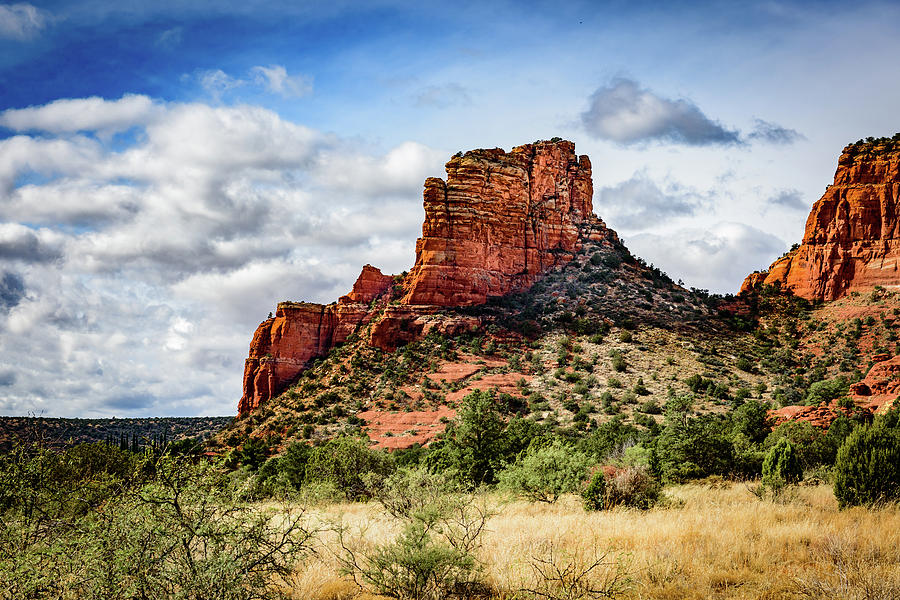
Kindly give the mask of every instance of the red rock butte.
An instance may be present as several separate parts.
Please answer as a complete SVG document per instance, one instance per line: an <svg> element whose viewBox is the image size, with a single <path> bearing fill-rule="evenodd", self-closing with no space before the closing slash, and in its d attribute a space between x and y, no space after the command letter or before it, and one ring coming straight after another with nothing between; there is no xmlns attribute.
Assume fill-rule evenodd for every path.
<svg viewBox="0 0 900 600"><path fill-rule="evenodd" d="M446 164L447 181L431 177L425 181L423 236L417 241L415 264L407 281L403 304L453 306L481 304L488 298L527 288L546 270L571 259L578 246L580 225L593 219L591 165L587 156L576 157L573 142L559 141L522 145L507 153L500 149L472 151L453 158Z"/></svg>
<svg viewBox="0 0 900 600"><path fill-rule="evenodd" d="M808 300L831 301L855 291L869 290L877 286L892 288L900 287L900 177L900 151L897 144L889 142L858 145L847 146L840 157L833 183L813 206L807 221L802 242L798 247L777 260L765 271L752 274L746 278L741 288L742 295L760 284L776 285Z"/></svg>
<svg viewBox="0 0 900 600"><path fill-rule="evenodd" d="M482 304L490 298L528 289L543 273L572 260L586 238L597 241L618 239L593 212L591 164L587 156L576 156L574 142L554 139L515 147L508 153L501 149L474 150L454 156L446 165L447 179L430 178L425 181L424 197L425 219L421 238L417 239L415 264L405 278L383 274L376 268L366 264L353 287L337 304L279 303L275 317L263 321L255 332L245 364L242 395L237 412L244 415L288 388L309 365L360 328L370 324L368 343L387 351L436 330L451 336L478 328L478 318L438 315L440 308Z"/></svg>

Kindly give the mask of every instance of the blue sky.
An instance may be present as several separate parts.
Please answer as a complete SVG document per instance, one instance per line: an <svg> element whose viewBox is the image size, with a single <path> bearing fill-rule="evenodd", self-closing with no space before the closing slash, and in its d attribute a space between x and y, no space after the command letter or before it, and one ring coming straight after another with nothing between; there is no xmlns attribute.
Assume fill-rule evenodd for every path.
<svg viewBox="0 0 900 600"><path fill-rule="evenodd" d="M239 396L242 364L253 329L279 299L330 301L347 291L365 262L395 273L411 266L422 220L421 191L425 176L443 176L443 164L456 150L515 145L553 136L569 138L594 162L595 210L635 252L691 286L734 292L745 274L767 264L801 237L808 209L831 180L841 147L861 137L891 135L899 130L900 5L890 2L531 2L284 2L97 2L0 3L0 414L91 416L230 414Z"/></svg>

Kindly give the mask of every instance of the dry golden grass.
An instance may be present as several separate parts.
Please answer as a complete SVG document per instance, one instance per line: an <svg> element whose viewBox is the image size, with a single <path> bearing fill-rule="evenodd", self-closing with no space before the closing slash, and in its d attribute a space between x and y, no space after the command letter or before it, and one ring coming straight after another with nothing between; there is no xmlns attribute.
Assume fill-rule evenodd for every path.
<svg viewBox="0 0 900 600"><path fill-rule="evenodd" d="M555 505L510 502L491 520L479 555L487 566L486 581L499 598L512 598L517 589L535 587L534 559L547 556L551 548L559 556L586 561L606 551L608 561L625 567L632 584L618 597L638 599L768 599L807 598L884 600L900 598L900 508L894 505L883 508L838 511L830 486L800 487L778 502L758 500L742 483L715 486L687 485L668 489L669 506L648 511L625 510L585 513L576 497L565 498ZM341 577L334 555L335 538L325 535L318 556L300 568L291 583L299 600L362 600L374 597L358 593L353 583ZM397 530L375 505L342 505L323 509L322 518L334 518L341 513L345 523L366 528L367 542L387 542ZM595 574L612 573L605 567L598 567Z"/></svg>

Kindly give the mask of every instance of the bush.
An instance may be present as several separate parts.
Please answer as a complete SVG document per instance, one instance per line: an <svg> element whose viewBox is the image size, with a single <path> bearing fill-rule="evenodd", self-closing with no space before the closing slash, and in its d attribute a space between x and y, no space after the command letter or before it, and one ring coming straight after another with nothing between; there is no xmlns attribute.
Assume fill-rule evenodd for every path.
<svg viewBox="0 0 900 600"><path fill-rule="evenodd" d="M227 472L209 463L143 455L134 474L141 477L121 479L110 470L81 477L80 486L85 492L118 478L118 493L108 494L103 502L78 515L47 519L48 501L65 491L65 482L51 478L26 483L27 503L0 509L0 572L6 598L100 598L109 599L152 598L220 598L225 600L282 598L285 594L272 585L273 579L290 574L298 559L309 553L314 530L305 528L306 517L299 510L282 508L277 513L241 502ZM40 453L0 467L0 497L6 498L23 480L15 475L41 469L48 455ZM68 461L67 451L56 456Z"/></svg>
<svg viewBox="0 0 900 600"><path fill-rule="evenodd" d="M533 446L513 464L500 473L499 477L501 486L530 500L551 503L555 502L561 494L576 492L583 481L588 464L588 459L586 455L556 441L552 445L543 447Z"/></svg>
<svg viewBox="0 0 900 600"><path fill-rule="evenodd" d="M608 507L623 506L644 509L649 509L658 501L661 488L659 484L652 476L646 467L640 466L633 466L618 472L606 484L606 503Z"/></svg>
<svg viewBox="0 0 900 600"><path fill-rule="evenodd" d="M711 381L705 380L700 374L695 374L684 380L689 389L694 393L698 393L702 390L705 390L710 382Z"/></svg>
<svg viewBox="0 0 900 600"><path fill-rule="evenodd" d="M858 429L849 435L838 451L834 469L834 492L840 506L867 505L900 499L900 429L884 427L872 427L867 429Z"/></svg>
<svg viewBox="0 0 900 600"><path fill-rule="evenodd" d="M638 395L645 396L650 394L650 391L646 387L642 378L643 377L639 377L633 388L633 392Z"/></svg>
<svg viewBox="0 0 900 600"><path fill-rule="evenodd" d="M816 382L810 385L805 397L805 404L810 405L815 405L828 402L841 397L847 394L849 390L849 383L844 377L840 377L830 380L825 380Z"/></svg>
<svg viewBox="0 0 900 600"><path fill-rule="evenodd" d="M662 410L658 403L653 398L647 400L641 404L638 410L643 413L657 415L662 413Z"/></svg>
<svg viewBox="0 0 900 600"><path fill-rule="evenodd" d="M393 542L377 548L365 559L365 565L359 569L361 577L380 594L398 599L439 600L450 597L463 585L473 583L477 564L474 556L433 537L431 532L423 522L414 522L405 527L399 538Z"/></svg>
<svg viewBox="0 0 900 600"><path fill-rule="evenodd" d="M305 468L305 481L315 483L330 483L343 491L347 498L353 500L368 499L374 496L380 482L392 472L394 467L391 456L384 452L370 449L365 441L359 438L345 437L338 437L312 450Z"/></svg>
<svg viewBox="0 0 900 600"><path fill-rule="evenodd" d="M786 439L782 439L768 451L762 465L762 479L763 485L774 491L779 490L787 484L797 483L802 477L802 469L796 452L792 444Z"/></svg>
<svg viewBox="0 0 900 600"><path fill-rule="evenodd" d="M397 511L395 505L384 505L403 525L397 538L382 544L373 544L362 530L353 535L347 527L339 525L337 530L341 551L337 557L344 572L351 576L360 587L383 596L401 599L436 600L447 598L471 597L473 591L481 586L482 567L475 555L488 519L495 514L493 510L472 496L449 494L435 497L433 481L425 473L410 473L399 478L395 492L412 494L411 503ZM415 483L425 481L423 488Z"/></svg>
<svg viewBox="0 0 900 600"><path fill-rule="evenodd" d="M823 465L831 465L834 461L839 443L832 440L832 436L828 435L819 428L805 421L787 421L773 430L769 436L765 438L765 446L771 448L783 439L790 442L803 470L811 470Z"/></svg>
<svg viewBox="0 0 900 600"><path fill-rule="evenodd" d="M585 510L594 511L606 509L606 477L602 469L597 469L593 475L588 486L583 490L582 495Z"/></svg>

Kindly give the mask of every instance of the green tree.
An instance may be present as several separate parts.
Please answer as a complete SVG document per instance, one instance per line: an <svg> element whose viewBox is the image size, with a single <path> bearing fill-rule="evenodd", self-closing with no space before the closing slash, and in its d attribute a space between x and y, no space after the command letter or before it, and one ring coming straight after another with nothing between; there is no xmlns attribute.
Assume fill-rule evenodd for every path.
<svg viewBox="0 0 900 600"><path fill-rule="evenodd" d="M779 490L787 484L797 483L802 477L802 469L794 447L787 439L782 439L769 450L762 465L762 484L774 491Z"/></svg>
<svg viewBox="0 0 900 600"><path fill-rule="evenodd" d="M598 510L602 510L606 508L606 488L607 484L605 474L601 469L597 469L593 475L587 488L583 491L582 496L585 509L594 511Z"/></svg>
<svg viewBox="0 0 900 600"><path fill-rule="evenodd" d="M748 400L732 412L732 416L733 430L735 434L742 434L753 443L760 443L764 441L767 436L771 431L771 424L768 416L769 404L753 400Z"/></svg>
<svg viewBox="0 0 900 600"><path fill-rule="evenodd" d="M681 402L678 410L674 410L670 399L666 412L666 425L657 440L651 456L651 466L664 481L678 482L693 478L704 477L710 475L729 475L735 468L734 448L730 436L729 422L714 415L705 415L688 419L684 409L687 405Z"/></svg>
<svg viewBox="0 0 900 600"><path fill-rule="evenodd" d="M561 494L576 492L584 480L589 461L586 455L558 441L545 447L533 446L499 474L500 485L530 500L551 503L555 502Z"/></svg>
<svg viewBox="0 0 900 600"><path fill-rule="evenodd" d="M501 466L506 443L505 432L506 424L497 409L494 393L477 390L463 398L455 420L448 424L442 444L427 458L426 463L434 471L446 470L452 473L464 483L475 486L496 483L496 473Z"/></svg>
<svg viewBox="0 0 900 600"><path fill-rule="evenodd" d="M857 505L870 505L880 502L900 499L900 429L883 426L874 426L869 428L859 428L849 435L838 451L834 469L834 493L841 507Z"/></svg>
<svg viewBox="0 0 900 600"><path fill-rule="evenodd" d="M838 377L834 379L818 381L811 384L807 391L805 398L805 404L812 405L828 402L846 395L849 390L849 382L843 377Z"/></svg>
<svg viewBox="0 0 900 600"><path fill-rule="evenodd" d="M331 483L349 499L354 500L371 498L377 492L378 482L391 473L395 469L390 455L382 451L370 449L365 441L359 437L336 437L311 451L306 465L304 481L313 482Z"/></svg>

